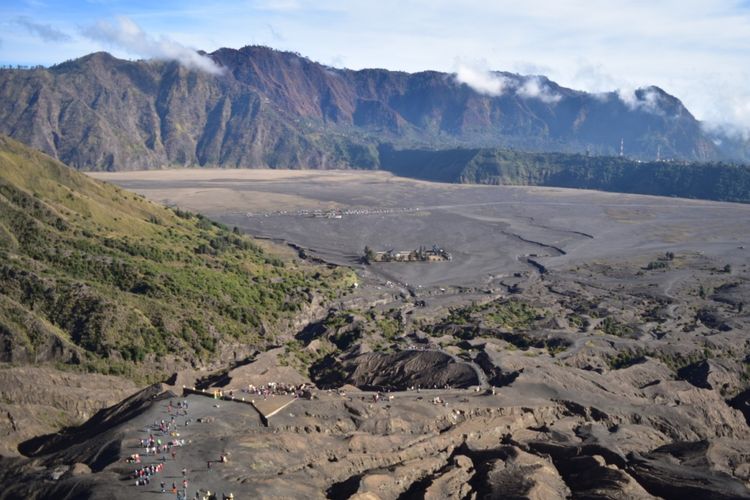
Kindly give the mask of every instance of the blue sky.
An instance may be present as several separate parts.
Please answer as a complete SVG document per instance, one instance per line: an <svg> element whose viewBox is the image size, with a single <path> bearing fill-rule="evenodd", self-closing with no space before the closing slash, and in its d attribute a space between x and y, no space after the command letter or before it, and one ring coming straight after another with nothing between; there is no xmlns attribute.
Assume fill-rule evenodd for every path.
<svg viewBox="0 0 750 500"><path fill-rule="evenodd" d="M409 71L431 69L452 72L468 67L474 71L505 70L528 74L543 74L563 85L595 92L619 89L628 91L639 86L655 84L680 97L696 116L712 124L728 124L750 131L750 2L743 0L610 0L604 1L418 0L341 1L325 0L144 1L96 0L82 1L4 0L0 6L0 64L51 64L103 49L123 58L182 57L190 48L207 50L257 44L298 52L324 64L350 68L379 67Z"/></svg>

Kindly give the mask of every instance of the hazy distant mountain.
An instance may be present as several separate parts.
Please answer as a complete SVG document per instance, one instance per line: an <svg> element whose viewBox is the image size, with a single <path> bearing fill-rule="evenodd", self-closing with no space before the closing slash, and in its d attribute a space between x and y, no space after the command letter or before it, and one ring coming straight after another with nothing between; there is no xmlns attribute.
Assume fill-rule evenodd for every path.
<svg viewBox="0 0 750 500"><path fill-rule="evenodd" d="M651 160L657 156L701 160L743 156L746 149L716 140L703 131L700 124L678 99L655 87L644 88L627 97L613 93L596 95L564 88L543 77L528 77L507 73L495 73L507 90L500 96L485 95L456 80L454 75L430 71L413 74L376 69L355 71L324 66L299 55L260 47L245 47L239 50L221 49L209 55L227 71L221 76L187 70L174 63L119 60L106 53L96 53L46 69L0 70L0 131L35 147L75 167L89 170L155 168L171 165L197 165L297 167L320 168L350 166L370 168L379 166L378 143L392 143L399 147L510 147L533 151L589 152L593 154L618 154L622 141L626 155Z"/></svg>

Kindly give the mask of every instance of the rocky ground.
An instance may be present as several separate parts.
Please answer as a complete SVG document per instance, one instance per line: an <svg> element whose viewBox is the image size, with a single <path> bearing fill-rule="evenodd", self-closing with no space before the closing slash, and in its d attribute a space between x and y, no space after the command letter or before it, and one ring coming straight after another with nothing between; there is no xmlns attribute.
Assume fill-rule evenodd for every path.
<svg viewBox="0 0 750 500"><path fill-rule="evenodd" d="M378 498L488 498L502 495L518 498L750 498L750 437L748 397L748 314L743 306L750 298L746 268L725 270L700 254L676 254L639 262L602 262L544 274L528 273L490 295L477 295L467 305L447 307L416 295L365 309L352 308L358 297L351 297L320 322L306 327L284 346L211 375L180 374L173 386L154 386L77 429L20 445L27 458L5 460L2 499L24 494L44 498L70 492L90 498L126 498L159 490L160 477L180 485L186 467L190 494L198 490L235 494L235 498L279 497ZM147 487L126 479L135 466L124 462L156 420L168 419L167 402L183 401L183 386L209 391L187 396L189 415L176 417L180 437L190 442ZM243 389L275 381L296 384L313 381L319 387L301 397L248 395ZM237 399L229 402L210 397L216 389ZM206 464L226 454L228 463Z"/></svg>
<svg viewBox="0 0 750 500"><path fill-rule="evenodd" d="M94 374L84 374L63 372L50 367L20 366L9 366L2 363L0 370L0 391L2 395L0 402L0 434L4 435L0 443L0 455L18 455L17 447L19 443L38 435L52 433L63 427L81 424L103 408L117 403L127 396L138 390L138 386L131 381L119 377Z"/></svg>
<svg viewBox="0 0 750 500"><path fill-rule="evenodd" d="M75 428L21 442L19 457L2 459L0 498L134 498L160 493L159 482L181 486L184 467L191 498L199 490L245 498L725 498L750 498L750 278L744 232L730 232L733 208L726 204L688 208L682 201L645 207L634 199L626 206L607 206L591 234L557 238L536 223L516 227L517 243L510 267L488 278L444 285L430 277L422 287L391 280L392 268L359 267L359 288L283 336L274 350L228 361L223 369L179 373L166 384L149 387ZM125 461L161 419L170 420L168 405L188 400L188 414L175 416L179 438L187 441L148 486L136 486L130 475L137 466ZM245 392L272 382L309 385L298 397ZM20 405L34 390L4 391L4 405ZM574 218L559 211L547 221L574 231ZM693 225L705 211L713 213L711 227ZM6 447L51 427L32 427ZM136 387L112 384L115 400ZM52 392L38 391L36 396L59 408ZM75 398L70 379L56 392ZM491 214L473 214L471 219L494 223ZM680 212L680 224L670 224L670 212ZM226 399L213 399L214 391L221 391ZM14 386L7 370L5 386Z"/></svg>

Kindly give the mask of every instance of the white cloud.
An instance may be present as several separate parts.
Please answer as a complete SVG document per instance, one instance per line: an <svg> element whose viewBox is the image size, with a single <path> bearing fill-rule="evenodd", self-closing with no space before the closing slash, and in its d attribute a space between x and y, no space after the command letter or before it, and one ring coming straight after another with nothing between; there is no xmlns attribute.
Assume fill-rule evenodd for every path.
<svg viewBox="0 0 750 500"><path fill-rule="evenodd" d="M342 55L338 54L337 54L332 57L331 57L329 65L330 66L334 68L345 68L346 66L346 60Z"/></svg>
<svg viewBox="0 0 750 500"><path fill-rule="evenodd" d="M38 23L26 16L21 16L15 19L15 23L27 29L32 34L37 36L45 42L67 42L73 39L67 34L49 24Z"/></svg>
<svg viewBox="0 0 750 500"><path fill-rule="evenodd" d="M533 98L538 99L547 104L555 104L562 99L561 95L551 90L548 85L543 82L538 76L530 76L525 78L522 85L516 90L516 94L524 98Z"/></svg>
<svg viewBox="0 0 750 500"><path fill-rule="evenodd" d="M82 30L83 35L93 40L103 42L139 56L161 60L173 60L178 62L186 68L200 70L208 73L217 75L222 73L224 69L219 66L209 57L200 54L196 51L164 36L155 39L143 31L140 26L126 16L119 16L114 24L107 21L100 20L94 25Z"/></svg>
<svg viewBox="0 0 750 500"><path fill-rule="evenodd" d="M460 83L467 85L477 92L483 94L493 96L498 96L502 95L508 86L509 82L507 78L501 75L492 72L486 69L482 63L471 64L460 62L455 72L455 79Z"/></svg>
<svg viewBox="0 0 750 500"><path fill-rule="evenodd" d="M570 82L575 88L584 90L598 95L613 91L615 89L623 83L612 76L603 64L595 64L581 59L576 66ZM550 72L545 73L546 76L552 73Z"/></svg>
<svg viewBox="0 0 750 500"><path fill-rule="evenodd" d="M710 127L721 128L730 136L742 135L746 140L750 135L750 89L747 84L750 79L750 70L744 67L727 68L724 72L685 82L683 92L678 95L687 102L691 110L696 112Z"/></svg>
<svg viewBox="0 0 750 500"><path fill-rule="evenodd" d="M617 90L617 94L619 98L629 109L645 111L654 114L662 114L664 113L661 107L661 96L656 89L650 87L648 88L635 89L631 88L622 88Z"/></svg>
<svg viewBox="0 0 750 500"><path fill-rule="evenodd" d="M728 138L732 140L739 140L746 141L750 140L750 130L745 127L727 123L702 122L702 129L709 134L713 136L712 140L716 146L720 146L724 143L724 138Z"/></svg>
<svg viewBox="0 0 750 500"><path fill-rule="evenodd" d="M750 141L750 97L741 98L737 96L734 103L722 103L722 108L725 109L725 113L702 123L704 130L716 135L725 136L735 140Z"/></svg>
<svg viewBox="0 0 750 500"><path fill-rule="evenodd" d="M745 140L750 136L750 96L735 96L734 103L730 110L727 117L727 122L735 124L736 127L742 127Z"/></svg>

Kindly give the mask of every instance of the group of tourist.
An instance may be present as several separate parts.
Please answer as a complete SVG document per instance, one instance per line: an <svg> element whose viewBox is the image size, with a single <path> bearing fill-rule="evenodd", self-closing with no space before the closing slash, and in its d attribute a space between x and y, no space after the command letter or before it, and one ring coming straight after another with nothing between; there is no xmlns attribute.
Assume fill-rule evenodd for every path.
<svg viewBox="0 0 750 500"><path fill-rule="evenodd" d="M151 476L156 474L162 472L164 465L162 462L157 464L153 464L136 469L133 473L133 479L135 479L136 486L144 486L150 484Z"/></svg>
<svg viewBox="0 0 750 500"><path fill-rule="evenodd" d="M156 456L161 454L161 461L137 468L132 473L136 486L145 486L151 483L152 476L163 471L167 460L167 453L170 453L173 461L177 459L177 448L185 446L185 440L178 437L176 415L187 415L188 404L186 400L175 404L170 400L167 406L167 411L170 416L168 420L163 419L155 421L152 426L148 429L149 433L148 437L140 439L140 446L144 451L144 456ZM181 490L174 481L168 490L179 500L187 500L187 490L188 486L187 471L184 467L182 473L183 477ZM125 460L129 463L141 464L142 460L140 453L133 453ZM160 485L162 494L167 492L167 484L161 480Z"/></svg>
<svg viewBox="0 0 750 500"><path fill-rule="evenodd" d="M394 399L394 395L387 395L380 392L377 392L371 396L371 401L373 402L386 401L390 401Z"/></svg>
<svg viewBox="0 0 750 500"><path fill-rule="evenodd" d="M186 416L188 413L188 402L185 398L185 400L179 401L174 406L171 400L168 404L167 410L170 415L174 412L175 415L182 415Z"/></svg>
<svg viewBox="0 0 750 500"><path fill-rule="evenodd" d="M170 451L173 461L176 457L176 448L186 445L184 439L173 439L169 441L162 441L162 439L151 434L147 439L141 439L141 445L145 451L145 455L151 455L155 456L161 453L162 461L166 461L166 453ZM136 456L135 463L140 463L140 454L133 454L129 460ZM175 438L180 434L174 431L169 431L169 435L174 438Z"/></svg>
<svg viewBox="0 0 750 500"><path fill-rule="evenodd" d="M162 472L167 462L167 453L171 454L172 461L177 461L177 449L186 445L186 440L179 437L176 416L183 416L187 417L189 405L187 399L176 403L170 400L167 405L167 411L171 418L154 421L153 425L147 429L149 433L147 437L140 439L139 446L144 449L143 456L157 456L161 453L161 459L153 464L141 466L143 458L141 453L134 453L125 458L126 462L141 465L132 472L131 478L135 480L136 486L146 486L150 484L155 475ZM182 478L181 485L173 481L170 488L164 481L160 482L161 493L170 493L175 495L176 500L188 500L188 469L183 467L181 471ZM219 496L215 493L198 488L191 500L233 500L235 496L231 493ZM227 454L222 453L216 462L225 463L229 460ZM184 425L187 426L191 419L186 418ZM208 462L207 470L211 470L211 461Z"/></svg>
<svg viewBox="0 0 750 500"><path fill-rule="evenodd" d="M312 385L303 383L298 385L272 382L268 382L270 383L259 386L257 386L250 384L245 388L241 389L243 393L262 397L266 399L270 397L278 395L283 396L293 396L298 398L303 397L312 389Z"/></svg>

